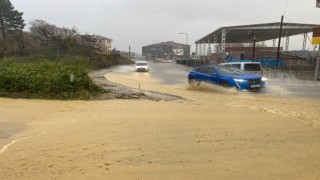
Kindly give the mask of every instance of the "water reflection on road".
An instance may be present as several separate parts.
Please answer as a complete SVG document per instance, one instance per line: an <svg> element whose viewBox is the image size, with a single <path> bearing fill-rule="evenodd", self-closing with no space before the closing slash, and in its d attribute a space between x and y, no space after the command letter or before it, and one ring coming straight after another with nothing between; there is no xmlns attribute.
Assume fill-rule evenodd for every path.
<svg viewBox="0 0 320 180"><path fill-rule="evenodd" d="M272 80L267 81L267 87L264 93L268 95L274 95L288 97L295 97L310 98L318 100L320 100L320 82L317 82L305 80L292 79L284 80L274 79L270 79Z"/></svg>
<svg viewBox="0 0 320 180"><path fill-rule="evenodd" d="M8 121L0 121L0 152L1 152L3 147L7 144L13 140L12 137L13 136L17 134L25 129L25 125L21 123L14 122Z"/></svg>
<svg viewBox="0 0 320 180"><path fill-rule="evenodd" d="M310 98L316 100L320 100L320 82L317 82L305 80L292 79L286 80L270 79L265 83L267 84L266 88L257 94L261 94L271 96L284 97L288 97ZM142 78L146 76L150 76L155 78L159 80L161 84L170 85L183 85L187 84L187 79L188 73L190 69L183 66L172 63L153 63L149 63L150 68L150 72L134 72L134 65L124 66L119 66L112 69L113 72L130 74L128 75Z"/></svg>

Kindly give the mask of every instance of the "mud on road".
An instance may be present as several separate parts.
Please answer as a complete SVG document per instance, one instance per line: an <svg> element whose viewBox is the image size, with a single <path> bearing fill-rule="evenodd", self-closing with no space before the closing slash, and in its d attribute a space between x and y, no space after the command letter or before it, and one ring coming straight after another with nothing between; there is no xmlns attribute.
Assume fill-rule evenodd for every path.
<svg viewBox="0 0 320 180"><path fill-rule="evenodd" d="M11 126L12 133L6 131L6 135L2 136L4 141L0 141L0 179L12 180L22 179L184 179L319 179L320 145L320 135L319 126L320 118L320 101L293 97L288 98L277 97L254 93L246 93L209 86L193 87L183 84L163 84L162 78L157 78L148 73L142 73L113 71L106 74L109 82L103 85L114 93L109 100L89 101L58 101L11 99L0 98L0 125ZM125 100L116 98L122 90L126 95L139 89L138 84L143 92L159 92L174 98L168 101L164 100L155 101L147 99L133 100ZM96 79L105 83L102 72ZM175 97L181 97L187 100L181 100ZM118 84L126 85L125 89ZM175 73L168 70L167 73Z"/></svg>

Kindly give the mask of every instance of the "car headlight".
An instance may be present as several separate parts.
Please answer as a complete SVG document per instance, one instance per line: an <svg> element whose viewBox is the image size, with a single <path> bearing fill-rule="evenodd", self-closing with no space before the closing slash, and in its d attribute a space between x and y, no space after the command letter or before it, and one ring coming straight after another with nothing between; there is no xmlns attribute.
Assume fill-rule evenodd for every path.
<svg viewBox="0 0 320 180"><path fill-rule="evenodd" d="M267 81L269 79L265 77L261 77L263 78L260 80L265 81Z"/></svg>
<svg viewBox="0 0 320 180"><path fill-rule="evenodd" d="M241 79L234 79L235 82L247 82L247 80Z"/></svg>

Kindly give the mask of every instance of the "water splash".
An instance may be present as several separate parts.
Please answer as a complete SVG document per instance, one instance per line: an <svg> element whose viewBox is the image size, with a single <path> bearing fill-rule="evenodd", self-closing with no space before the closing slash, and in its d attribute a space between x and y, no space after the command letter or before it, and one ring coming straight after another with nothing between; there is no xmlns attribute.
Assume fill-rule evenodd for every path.
<svg viewBox="0 0 320 180"><path fill-rule="evenodd" d="M242 93L235 88L225 88L218 85L216 85L200 82L202 83L200 83L196 85L189 85L187 88L187 90L199 91L213 93L221 93L226 94L224 93L231 94L237 94Z"/></svg>

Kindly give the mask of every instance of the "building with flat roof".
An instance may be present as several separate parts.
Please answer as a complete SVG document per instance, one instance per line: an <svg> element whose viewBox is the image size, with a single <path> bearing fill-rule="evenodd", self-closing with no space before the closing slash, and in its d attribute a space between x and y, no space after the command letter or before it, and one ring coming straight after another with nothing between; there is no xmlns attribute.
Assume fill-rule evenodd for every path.
<svg viewBox="0 0 320 180"><path fill-rule="evenodd" d="M188 58L190 55L190 45L178 43L171 41L166 41L168 42L164 42L153 44L152 44L145 46L142 47L142 54L148 59L179 59Z"/></svg>

